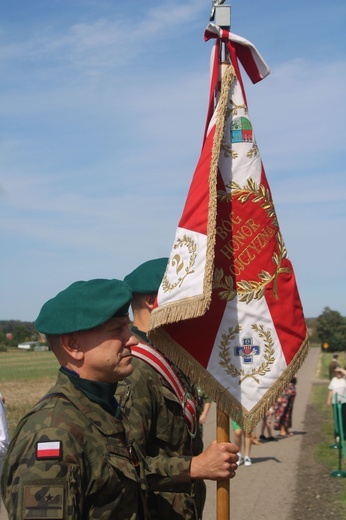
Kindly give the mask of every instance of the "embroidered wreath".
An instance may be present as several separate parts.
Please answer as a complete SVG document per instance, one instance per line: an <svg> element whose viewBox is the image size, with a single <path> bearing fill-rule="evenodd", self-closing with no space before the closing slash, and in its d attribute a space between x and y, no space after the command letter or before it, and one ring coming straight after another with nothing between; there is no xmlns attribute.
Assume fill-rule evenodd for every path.
<svg viewBox="0 0 346 520"><path fill-rule="evenodd" d="M189 265L185 265L185 263L180 254L175 254L171 259L171 266L175 268L177 276L181 273L176 282L170 283L168 279L166 272L162 282L162 288L164 292L169 292L176 288L181 286L185 278L190 274L194 272L192 268L195 263L197 255L196 250L197 250L197 246L194 240L186 235L185 234L182 238L178 238L174 244L173 249L177 249L179 248L186 247L188 251L189 255Z"/></svg>

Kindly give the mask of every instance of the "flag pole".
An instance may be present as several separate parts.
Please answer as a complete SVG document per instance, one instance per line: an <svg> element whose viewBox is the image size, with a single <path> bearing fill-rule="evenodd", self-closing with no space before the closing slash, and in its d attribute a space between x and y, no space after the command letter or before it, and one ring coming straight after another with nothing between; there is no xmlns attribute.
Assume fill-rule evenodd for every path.
<svg viewBox="0 0 346 520"><path fill-rule="evenodd" d="M217 520L230 520L230 484L229 479L217 482ZM229 31L231 24L231 5L222 5L225 0L213 0L213 8L211 13L210 20L220 27ZM230 426L230 417L218 408L217 409L217 443L229 442ZM226 44L222 41L220 48L220 53L219 62L221 66L220 73L220 83L221 81L224 67L231 62Z"/></svg>
<svg viewBox="0 0 346 520"><path fill-rule="evenodd" d="M230 494L229 490L230 488L230 484L229 480L217 481L217 520L230 520ZM229 442L229 435L230 431L229 424L229 417L223 412L217 407L217 443L225 442Z"/></svg>

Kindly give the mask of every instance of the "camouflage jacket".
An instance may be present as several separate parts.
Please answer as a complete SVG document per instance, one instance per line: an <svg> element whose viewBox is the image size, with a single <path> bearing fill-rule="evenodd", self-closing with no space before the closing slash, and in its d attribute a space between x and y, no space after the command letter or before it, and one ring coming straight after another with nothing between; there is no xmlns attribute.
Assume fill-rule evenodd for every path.
<svg viewBox="0 0 346 520"><path fill-rule="evenodd" d="M11 520L50 518L76 520L98 519L135 520L147 518L144 493L146 488L143 467L135 461L127 428L123 421L115 418L96 403L92 402L72 384L67 376L59 372L57 383L48 393L20 422L15 432L6 457L1 482L2 495Z"/></svg>
<svg viewBox="0 0 346 520"><path fill-rule="evenodd" d="M191 481L190 474L190 465L192 456L197 455L203 451L202 433L198 427L195 437L190 436L183 414L181 405L178 398L166 380L144 361L133 357L134 372L129 377L119 383L116 395L123 412L128 418L133 428L135 437L146 455L146 461L149 469L147 476L149 488L148 499L150 515L152 519L196 520L201 517L205 499L205 485L203 481ZM184 382L186 390L197 398L197 392L185 378ZM180 379L183 374L179 373Z"/></svg>

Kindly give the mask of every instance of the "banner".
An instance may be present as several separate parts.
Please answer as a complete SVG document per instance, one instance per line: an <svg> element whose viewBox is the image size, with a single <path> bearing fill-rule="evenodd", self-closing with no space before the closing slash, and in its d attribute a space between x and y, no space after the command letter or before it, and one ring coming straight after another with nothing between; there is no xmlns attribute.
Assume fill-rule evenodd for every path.
<svg viewBox="0 0 346 520"><path fill-rule="evenodd" d="M210 23L205 31L205 40L216 38L212 53L210 95L203 148L190 187L181 218L179 222L166 271L159 290L155 310L150 314L149 337L153 343L209 394L221 410L239 423L246 432L254 428L290 381L307 355L309 346L305 321L294 274L280 230L270 190L254 135L239 67L239 60L254 84L270 74L269 68L255 47L248 41ZM221 54L225 54L230 58L222 63Z"/></svg>

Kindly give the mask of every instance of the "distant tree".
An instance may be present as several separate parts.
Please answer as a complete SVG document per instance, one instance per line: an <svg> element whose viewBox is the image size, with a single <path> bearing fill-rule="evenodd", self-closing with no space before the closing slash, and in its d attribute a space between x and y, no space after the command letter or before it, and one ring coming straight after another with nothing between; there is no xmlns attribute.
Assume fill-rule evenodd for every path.
<svg viewBox="0 0 346 520"><path fill-rule="evenodd" d="M13 327L12 338L12 342L16 343L16 344L25 342L30 341L31 337L31 333L25 326L21 325L17 325Z"/></svg>
<svg viewBox="0 0 346 520"><path fill-rule="evenodd" d="M316 318L307 318L305 319L307 328L309 333L309 340L311 344L314 344L319 343L319 339L316 332Z"/></svg>
<svg viewBox="0 0 346 520"><path fill-rule="evenodd" d="M316 329L318 338L321 342L321 346L328 344L328 348L327 351L333 352L346 350L346 319L337 311L332 310L328 307L325 307L321 315L317 318L316 323L317 327Z"/></svg>
<svg viewBox="0 0 346 520"><path fill-rule="evenodd" d="M28 341L37 340L39 336L38 332L34 329L34 323L30 322L24 322L17 320L4 320L0 322L0 345L7 346L16 346L20 343Z"/></svg>

